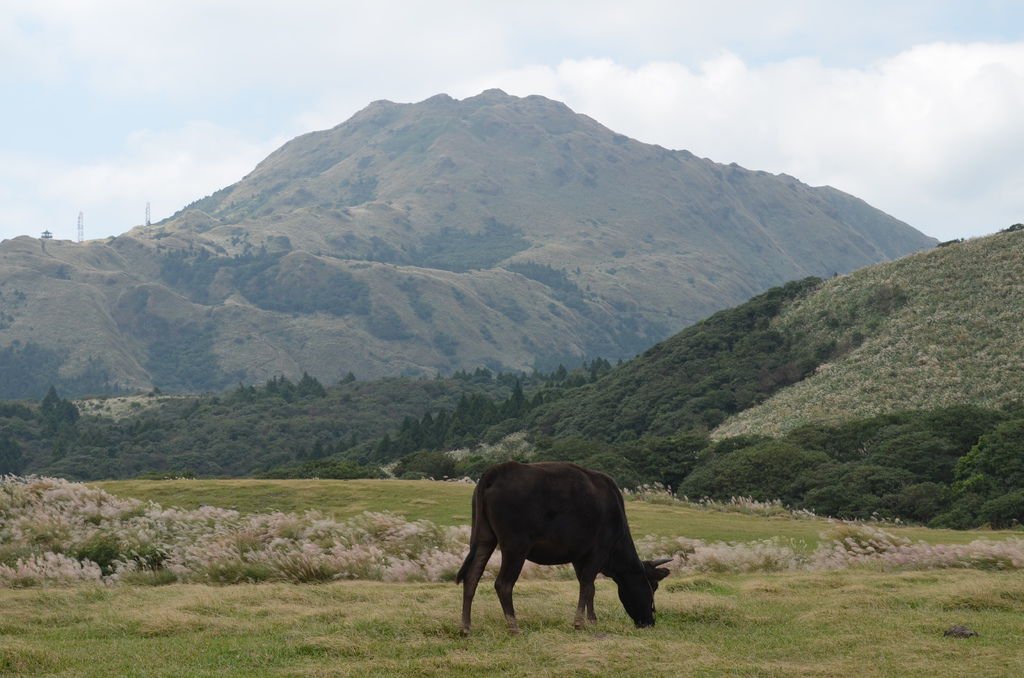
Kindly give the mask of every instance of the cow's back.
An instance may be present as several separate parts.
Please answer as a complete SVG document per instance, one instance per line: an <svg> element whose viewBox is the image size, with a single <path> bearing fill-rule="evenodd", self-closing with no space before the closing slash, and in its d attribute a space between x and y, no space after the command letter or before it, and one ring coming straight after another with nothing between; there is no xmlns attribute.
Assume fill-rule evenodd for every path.
<svg viewBox="0 0 1024 678"><path fill-rule="evenodd" d="M544 564L572 562L584 554L595 551L606 552L627 532L621 495L613 480L605 474L585 469L574 464L559 462L543 462L528 464L507 462L488 469L482 476L478 485L485 517L499 544L529 547L529 560Z"/></svg>

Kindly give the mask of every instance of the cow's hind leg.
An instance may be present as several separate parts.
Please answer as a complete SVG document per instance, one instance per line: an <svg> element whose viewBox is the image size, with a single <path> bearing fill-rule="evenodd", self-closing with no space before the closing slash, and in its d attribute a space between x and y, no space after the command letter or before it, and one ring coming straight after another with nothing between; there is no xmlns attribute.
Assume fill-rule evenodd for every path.
<svg viewBox="0 0 1024 678"><path fill-rule="evenodd" d="M579 581L580 589L578 603L574 620L574 629L581 630L585 627L584 616L591 622L596 621L596 616L594 612L594 602L596 571L584 564L574 562L573 566Z"/></svg>
<svg viewBox="0 0 1024 678"><path fill-rule="evenodd" d="M521 549L514 549L503 546L501 550L502 556L502 564L495 582L495 588L511 633L518 634L519 630L515 614L512 598L512 591L525 562L525 551Z"/></svg>
<svg viewBox="0 0 1024 678"><path fill-rule="evenodd" d="M472 603L478 584L486 565L497 545L492 536L488 535L488 538L480 539L475 545L472 559L468 564L463 581L463 600L461 624L461 634L465 636L469 635L471 626L471 613Z"/></svg>

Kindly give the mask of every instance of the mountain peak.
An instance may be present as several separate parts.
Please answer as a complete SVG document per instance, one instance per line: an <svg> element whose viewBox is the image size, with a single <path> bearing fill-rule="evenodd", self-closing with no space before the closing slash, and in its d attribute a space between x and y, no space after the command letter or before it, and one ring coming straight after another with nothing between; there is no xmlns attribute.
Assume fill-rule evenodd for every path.
<svg viewBox="0 0 1024 678"><path fill-rule="evenodd" d="M495 101L513 99L517 99L520 97L514 97L508 94L500 88L489 88L477 95L465 99L468 101L472 100Z"/></svg>
<svg viewBox="0 0 1024 678"><path fill-rule="evenodd" d="M432 104L450 104L455 103L458 101L446 93L440 93L427 98L419 103L427 105Z"/></svg>

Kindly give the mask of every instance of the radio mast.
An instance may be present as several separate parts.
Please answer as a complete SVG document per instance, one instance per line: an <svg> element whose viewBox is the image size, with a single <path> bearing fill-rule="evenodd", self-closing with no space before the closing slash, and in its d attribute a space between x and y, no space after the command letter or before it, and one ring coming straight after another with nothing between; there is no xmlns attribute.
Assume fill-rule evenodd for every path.
<svg viewBox="0 0 1024 678"><path fill-rule="evenodd" d="M84 239L84 215L81 211L78 213L77 224L77 242L82 243Z"/></svg>
<svg viewBox="0 0 1024 678"><path fill-rule="evenodd" d="M150 202L147 201L146 205L145 220L145 224L147 227L151 225L151 217Z"/></svg>

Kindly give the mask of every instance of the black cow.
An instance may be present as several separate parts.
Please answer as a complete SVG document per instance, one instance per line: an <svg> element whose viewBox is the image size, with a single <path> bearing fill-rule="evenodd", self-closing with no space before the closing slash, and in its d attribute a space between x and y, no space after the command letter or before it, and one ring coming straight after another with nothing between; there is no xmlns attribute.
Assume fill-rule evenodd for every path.
<svg viewBox="0 0 1024 678"><path fill-rule="evenodd" d="M627 523L622 495L611 476L569 463L547 462L527 464L508 462L491 467L484 472L473 494L470 551L456 577L456 583L463 583L462 634L470 632L472 599L487 562L496 547L501 549L502 563L494 585L511 632L518 633L511 592L526 560L545 565L572 563L581 587L575 618L575 628L583 628L585 615L591 621L596 621L594 610L595 577L600 573L615 580L622 605L638 627L654 626L654 593L660 580L669 574L668 569L657 567L670 560L640 561Z"/></svg>

